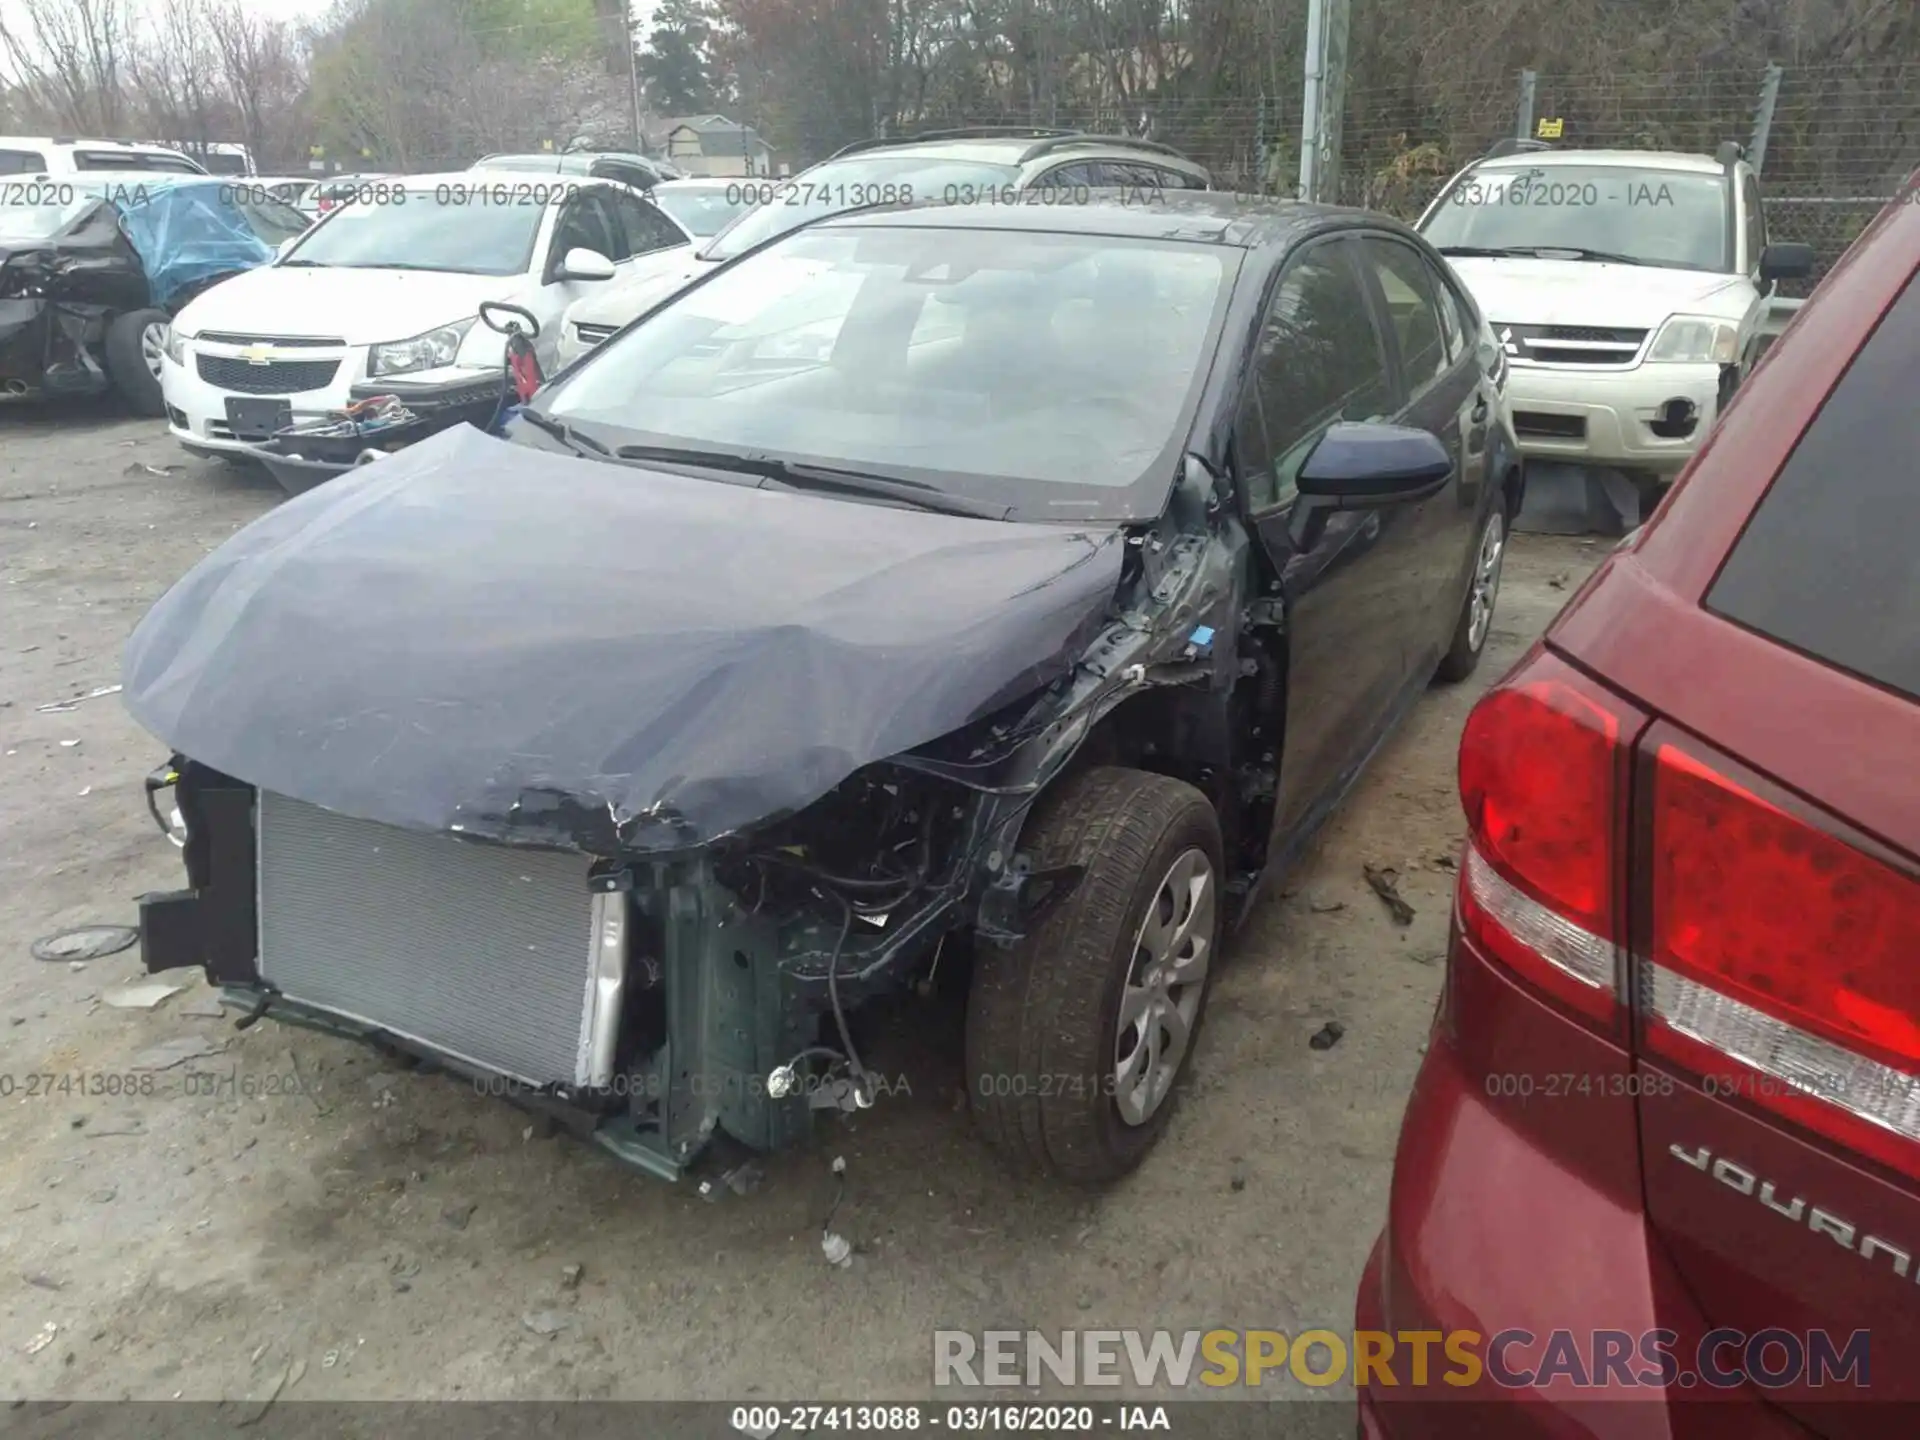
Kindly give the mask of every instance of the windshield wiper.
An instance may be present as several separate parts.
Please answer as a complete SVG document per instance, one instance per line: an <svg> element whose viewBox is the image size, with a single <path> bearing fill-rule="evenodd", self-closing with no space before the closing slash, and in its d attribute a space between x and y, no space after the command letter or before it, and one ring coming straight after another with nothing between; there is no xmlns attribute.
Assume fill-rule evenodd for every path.
<svg viewBox="0 0 1920 1440"><path fill-rule="evenodd" d="M1513 248L1507 247L1452 246L1443 245L1436 247L1441 255L1481 258L1495 258L1532 255L1533 251L1530 247Z"/></svg>
<svg viewBox="0 0 1920 1440"><path fill-rule="evenodd" d="M578 432L571 424L531 410L521 409L519 417L539 430L559 440L579 454L589 454L615 459L614 453L604 443Z"/></svg>
<svg viewBox="0 0 1920 1440"><path fill-rule="evenodd" d="M1554 245L1528 247L1532 253L1551 252L1572 255L1579 260L1634 265L1645 265L1649 262L1634 256L1621 253L1594 250L1576 246Z"/></svg>
<svg viewBox="0 0 1920 1440"><path fill-rule="evenodd" d="M1472 257L1515 257L1546 258L1550 256L1567 255L1579 260L1634 265L1647 265L1649 261L1621 253L1594 250L1572 245L1548 244L1492 248L1466 247L1437 247L1443 255L1454 255Z"/></svg>
<svg viewBox="0 0 1920 1440"><path fill-rule="evenodd" d="M834 492L895 500L928 511L971 518L1002 520L1011 512L1011 506L998 506L948 494L922 482L854 470L790 461L774 456L642 444L620 446L612 452L617 459L694 465L733 473L760 475L765 479L792 489Z"/></svg>

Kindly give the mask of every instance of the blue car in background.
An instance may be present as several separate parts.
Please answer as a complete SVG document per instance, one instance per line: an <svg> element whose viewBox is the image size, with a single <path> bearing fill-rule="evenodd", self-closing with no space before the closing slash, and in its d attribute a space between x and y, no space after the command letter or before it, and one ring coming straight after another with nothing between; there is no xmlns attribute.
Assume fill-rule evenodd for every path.
<svg viewBox="0 0 1920 1440"><path fill-rule="evenodd" d="M118 394L136 415L164 415L159 370L171 317L187 302L227 276L272 262L282 244L306 230L310 219L250 180L184 174L96 172L84 175L0 176L0 393L10 396Z"/></svg>

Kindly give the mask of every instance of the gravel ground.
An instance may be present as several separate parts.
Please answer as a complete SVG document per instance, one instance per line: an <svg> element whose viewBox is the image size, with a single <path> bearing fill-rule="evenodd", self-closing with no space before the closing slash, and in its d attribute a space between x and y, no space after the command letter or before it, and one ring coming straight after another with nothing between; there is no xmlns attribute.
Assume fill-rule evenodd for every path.
<svg viewBox="0 0 1920 1440"><path fill-rule="evenodd" d="M108 694L53 713L36 708L116 683L123 638L168 582L279 498L269 479L186 457L152 426L99 410L0 412L0 1044L0 1393L39 1398L390 1398L912 1398L928 1395L935 1328L1349 1327L1356 1279L1381 1219L1398 1125L1442 977L1453 856L1462 828L1452 775L1459 726L1475 695L1529 644L1600 556L1604 544L1522 536L1512 549L1489 657L1475 682L1426 697L1304 860L1269 893L1230 951L1187 1091L1160 1147L1136 1176L1103 1196L1008 1180L959 1114L959 1029L952 1005L924 1004L890 1018L877 1061L907 1073L913 1090L775 1162L759 1192L719 1203L622 1169L590 1148L530 1131L523 1114L456 1081L403 1073L353 1044L265 1023L242 1032L213 1016L196 971L163 977L186 988L148 1011L108 1003L139 971L134 951L78 965L32 959L33 939L80 923L134 923L138 893L180 884L179 860L144 812L140 780L166 753ZM847 1193L833 1223L858 1246L851 1270L829 1270L818 1247L836 1153L848 1160ZM143 1051L184 1039L214 1052L153 1076L153 1094L117 1094ZM1399 928L1362 878L1364 863L1395 867L1415 920ZM1317 1405L1316 1431L1351 1434L1351 1409ZM1345 1035L1325 1052L1307 1042L1329 1020ZM186 1094L189 1073L220 1077L216 1094Z"/></svg>

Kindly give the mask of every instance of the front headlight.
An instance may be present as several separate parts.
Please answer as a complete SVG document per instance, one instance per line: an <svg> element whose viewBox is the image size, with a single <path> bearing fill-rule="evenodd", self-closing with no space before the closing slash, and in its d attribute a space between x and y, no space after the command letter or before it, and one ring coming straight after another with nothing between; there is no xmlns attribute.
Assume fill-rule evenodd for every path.
<svg viewBox="0 0 1920 1440"><path fill-rule="evenodd" d="M1648 361L1706 363L1725 365L1736 363L1739 351L1739 334L1737 325L1711 317L1676 315L1668 319L1661 328L1648 355Z"/></svg>
<svg viewBox="0 0 1920 1440"><path fill-rule="evenodd" d="M475 317L435 328L416 337L374 345L369 351L368 374L370 378L441 368L452 364L467 333L477 321Z"/></svg>
<svg viewBox="0 0 1920 1440"><path fill-rule="evenodd" d="M177 365L185 366L185 348L188 337L181 332L178 327L169 325L163 348L167 358Z"/></svg>

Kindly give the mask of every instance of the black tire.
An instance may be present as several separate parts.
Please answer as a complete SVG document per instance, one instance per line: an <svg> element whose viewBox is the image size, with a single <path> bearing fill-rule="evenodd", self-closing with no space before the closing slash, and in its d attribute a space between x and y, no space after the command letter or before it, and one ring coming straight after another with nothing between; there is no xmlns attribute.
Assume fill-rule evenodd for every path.
<svg viewBox="0 0 1920 1440"><path fill-rule="evenodd" d="M1179 780L1135 770L1101 766L1068 778L1043 799L1022 841L1038 868L1086 866L1081 882L1012 948L980 945L969 998L966 1038L967 1076L973 1114L983 1136L1014 1169L1090 1184L1115 1180L1137 1166L1165 1127L1177 1088L1197 1043L1224 930L1223 850L1218 818L1204 794ZM1204 975L1168 993L1168 1005L1184 1009L1193 996L1185 1046L1164 1070L1164 1086L1141 1120L1123 1117L1115 1070L1121 1054L1120 1005L1133 975L1144 923L1178 863L1192 867L1196 850L1204 858L1211 887L1211 922L1190 899L1189 910L1206 939ZM1152 1055L1158 1055L1172 1032L1155 1019ZM1145 1026L1134 1026L1139 1047L1149 1044Z"/></svg>
<svg viewBox="0 0 1920 1440"><path fill-rule="evenodd" d="M135 415L158 418L165 415L165 404L159 378L149 367L143 348L143 334L150 324L168 325L169 318L166 312L156 309L143 309L116 316L108 325L104 346L108 375L124 403Z"/></svg>
<svg viewBox="0 0 1920 1440"><path fill-rule="evenodd" d="M1443 683L1455 683L1466 679L1475 671L1491 634L1508 536L1508 516L1504 498L1493 505L1478 537L1473 553L1471 577L1448 649L1437 668L1436 678ZM1486 596L1486 612L1483 623L1477 623L1476 600L1482 596L1489 545L1494 546L1490 592Z"/></svg>

